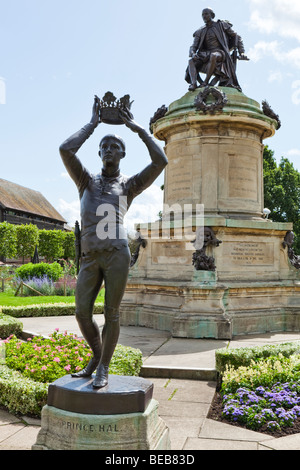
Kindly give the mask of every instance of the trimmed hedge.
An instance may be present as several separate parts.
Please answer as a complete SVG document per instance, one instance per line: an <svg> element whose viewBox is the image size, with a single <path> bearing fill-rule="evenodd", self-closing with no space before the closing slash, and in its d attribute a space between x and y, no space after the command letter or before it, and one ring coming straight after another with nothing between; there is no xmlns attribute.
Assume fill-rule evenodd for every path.
<svg viewBox="0 0 300 470"><path fill-rule="evenodd" d="M0 339L5 339L11 335L20 336L22 332L23 328L23 326L22 322L11 316L3 314L0 313Z"/></svg>
<svg viewBox="0 0 300 470"><path fill-rule="evenodd" d="M300 353L300 341L290 343L286 343L275 345L270 345L251 347L240 348L232 349L228 348L220 349L215 352L216 366L217 371L221 374L226 370L226 366L235 368L236 369L242 366L246 367L251 365L251 361L256 361L281 354L285 357L289 357L294 354Z"/></svg>
<svg viewBox="0 0 300 470"><path fill-rule="evenodd" d="M0 365L0 404L6 408L11 412L17 414L37 416L41 416L41 409L47 404L48 384L44 384L36 382L28 378L24 378L21 373L10 369L4 365Z"/></svg>
<svg viewBox="0 0 300 470"><path fill-rule="evenodd" d="M41 304L25 306L4 306L0 307L0 313L8 315L15 318L28 317L39 317L54 316L75 315L75 304L58 303L56 304ZM96 303L94 309L94 314L102 314L104 310L104 307L102 303Z"/></svg>

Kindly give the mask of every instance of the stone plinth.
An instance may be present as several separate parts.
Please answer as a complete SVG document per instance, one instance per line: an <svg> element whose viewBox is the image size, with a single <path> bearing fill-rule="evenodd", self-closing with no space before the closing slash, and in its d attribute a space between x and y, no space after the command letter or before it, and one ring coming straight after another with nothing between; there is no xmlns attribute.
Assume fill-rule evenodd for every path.
<svg viewBox="0 0 300 470"><path fill-rule="evenodd" d="M176 204L204 204L205 214L214 215L253 218L262 216L263 206L263 139L272 136L275 132L275 122L263 114L258 103L233 88L219 88L226 94L228 101L222 112L213 115L200 113L195 109L194 101L199 91L190 92L170 105L167 115L155 124L153 130L156 137L166 142L165 149L169 162L165 172L165 204L171 205Z"/></svg>
<svg viewBox="0 0 300 470"><path fill-rule="evenodd" d="M228 100L223 110L212 115L197 111L193 103L199 90L188 94L170 105L168 113L154 124L153 131L157 138L165 141L165 147L169 162L166 168L163 220L150 224L140 224L141 235L149 241L145 249L141 248L138 262L131 270L121 309L121 321L123 325L143 326L169 331L176 337L231 339L235 335L300 330L300 272L290 264L287 249L282 245L287 231L292 230L292 224L272 222L263 218L263 140L274 135L277 123L263 114L258 103L234 89L222 88ZM195 240L199 224L212 230L219 243L207 246L205 255L213 261L215 271L196 270L191 261L196 249L190 240ZM192 207L192 218L185 220L184 209L188 206ZM204 206L204 215L196 216L197 203ZM167 212L174 212L174 218L165 219ZM191 239L185 236L189 232Z"/></svg>
<svg viewBox="0 0 300 470"><path fill-rule="evenodd" d="M161 450L170 448L169 433L168 429L158 413L159 403L152 398L153 385L150 381L137 377L123 377L110 375L108 386L101 389L94 389L92 385L93 379L78 379L67 376L60 379L49 386L48 401L42 412L42 425L33 450Z"/></svg>

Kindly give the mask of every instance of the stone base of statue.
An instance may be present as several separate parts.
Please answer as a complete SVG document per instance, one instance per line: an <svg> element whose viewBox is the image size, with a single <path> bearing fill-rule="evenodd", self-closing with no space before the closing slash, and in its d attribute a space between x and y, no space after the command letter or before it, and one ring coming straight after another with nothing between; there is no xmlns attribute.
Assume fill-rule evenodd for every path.
<svg viewBox="0 0 300 470"><path fill-rule="evenodd" d="M168 112L153 125L153 134L166 143L165 149L169 162L165 174L164 197L164 215L167 210L171 217L149 224L140 224L140 232L147 241L147 248L141 248L138 260L130 272L128 283L121 307L121 321L123 325L143 326L172 332L173 337L230 339L237 335L300 330L300 271L293 266L288 255L288 249L284 242L287 232L292 231L292 224L272 222L263 217L264 202L263 189L263 140L273 135L277 126L276 121L265 115L257 102L233 88L218 88L221 96L226 97L221 108L214 108L216 91L210 95L206 92L206 102L197 98L200 91L190 92L169 106ZM203 249L197 251L191 242L187 243L185 233L191 233L189 240L196 239L196 230L202 224L209 236ZM197 205L203 205L203 213L197 221ZM191 208L192 216L186 224L185 211ZM203 106L197 110L197 101Z"/></svg>
<svg viewBox="0 0 300 470"><path fill-rule="evenodd" d="M101 389L94 389L92 385L94 379L76 379L68 375L58 380L49 386L48 399L47 405L43 408L41 429L37 437L36 443L32 446L32 450L170 450L169 431L164 422L158 415L158 402L152 398L153 385L150 381L137 377L125 377L109 375L109 384Z"/></svg>

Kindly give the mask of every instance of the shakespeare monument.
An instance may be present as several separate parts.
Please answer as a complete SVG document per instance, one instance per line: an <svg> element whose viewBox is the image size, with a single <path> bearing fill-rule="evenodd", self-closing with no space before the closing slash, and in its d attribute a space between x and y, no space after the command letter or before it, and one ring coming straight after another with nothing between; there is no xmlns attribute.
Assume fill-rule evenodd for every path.
<svg viewBox="0 0 300 470"><path fill-rule="evenodd" d="M172 332L173 337L210 338L230 339L237 335L282 331L300 331L300 280L299 263L286 240L291 238L292 224L271 222L264 213L263 172L263 158L264 140L273 136L281 124L279 118L265 101L262 105L242 92L236 73L238 59L246 60L243 42L228 21L214 21L215 13L207 8L203 13L204 26L195 33L185 78L190 84L188 93L172 103L157 110L151 121L151 130L156 138L164 142L169 163L165 172L164 195L164 208L161 220L140 224L138 228L142 238L147 239L147 247L141 248L138 260L131 270L121 308L121 321L123 325L139 325ZM200 232L200 242L197 247L197 238Z"/></svg>

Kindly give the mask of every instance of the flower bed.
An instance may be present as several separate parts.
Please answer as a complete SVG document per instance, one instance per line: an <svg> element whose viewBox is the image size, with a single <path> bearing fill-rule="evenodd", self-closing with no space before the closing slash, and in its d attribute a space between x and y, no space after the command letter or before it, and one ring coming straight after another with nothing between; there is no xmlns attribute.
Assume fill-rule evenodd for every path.
<svg viewBox="0 0 300 470"><path fill-rule="evenodd" d="M288 358L280 353L277 355L262 359L251 360L249 366L234 367L233 365L225 366L225 370L222 374L222 382L219 394L217 393L208 416L213 419L222 420L254 430L278 436L300 431L300 354L291 354ZM295 345L291 345L290 352L294 349ZM285 344L285 350L289 349Z"/></svg>
<svg viewBox="0 0 300 470"><path fill-rule="evenodd" d="M50 383L65 375L78 371L85 367L91 358L91 350L85 341L73 334L61 333L57 329L49 338L37 337L29 339L25 342L13 336L5 339L5 365L0 366L0 405L4 405L12 412L20 412L20 406L28 399L31 404L31 414L39 415L42 407L46 404L47 394L44 393ZM109 373L121 375L138 376L142 365L142 354L140 350L128 347L117 345L110 366ZM23 394L18 393L20 403L10 394L14 394L16 385L12 387L11 383L19 384ZM37 402L33 404L36 387L42 393L37 393ZM28 388L30 395L26 398ZM25 402L23 408L27 408ZM46 385L46 388L41 385Z"/></svg>

